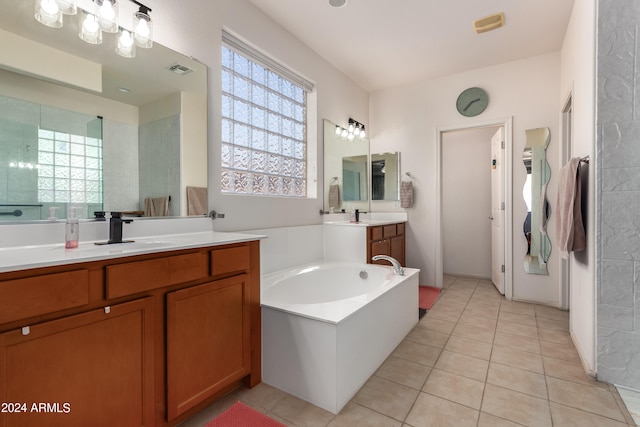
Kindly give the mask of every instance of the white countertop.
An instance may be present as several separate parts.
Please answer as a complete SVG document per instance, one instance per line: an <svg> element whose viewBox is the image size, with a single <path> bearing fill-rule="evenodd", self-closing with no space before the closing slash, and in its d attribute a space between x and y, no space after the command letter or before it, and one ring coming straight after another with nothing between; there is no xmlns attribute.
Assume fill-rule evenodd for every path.
<svg viewBox="0 0 640 427"><path fill-rule="evenodd" d="M4 272L101 260L168 251L236 243L262 239L266 236L250 234L212 231L204 232L186 233L135 238L134 242L103 245L96 245L94 241L88 242L80 242L78 248L66 249L63 244L38 245L0 248L0 273Z"/></svg>

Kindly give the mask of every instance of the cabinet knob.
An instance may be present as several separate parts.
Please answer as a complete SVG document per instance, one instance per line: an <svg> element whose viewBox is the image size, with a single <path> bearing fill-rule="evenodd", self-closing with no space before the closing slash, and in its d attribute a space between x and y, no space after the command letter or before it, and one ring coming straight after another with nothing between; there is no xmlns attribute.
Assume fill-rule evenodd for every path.
<svg viewBox="0 0 640 427"><path fill-rule="evenodd" d="M21 332L23 336L25 336L30 334L30 327L28 326L24 326L26 327L22 327Z"/></svg>
<svg viewBox="0 0 640 427"><path fill-rule="evenodd" d="M109 314L111 309L110 310L110 306L106 306L105 308L104 306L104 310L105 314Z"/></svg>

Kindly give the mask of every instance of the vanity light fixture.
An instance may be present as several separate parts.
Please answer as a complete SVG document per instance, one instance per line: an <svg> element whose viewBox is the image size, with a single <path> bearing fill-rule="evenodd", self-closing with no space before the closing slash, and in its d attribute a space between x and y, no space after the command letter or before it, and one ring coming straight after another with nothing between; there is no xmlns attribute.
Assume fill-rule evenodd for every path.
<svg viewBox="0 0 640 427"><path fill-rule="evenodd" d="M54 28L60 28L63 24L62 12L56 0L35 0L35 9L34 16L37 21L46 26Z"/></svg>
<svg viewBox="0 0 640 427"><path fill-rule="evenodd" d="M340 126L336 125L335 131L336 135L338 135L349 140L353 140L357 137L361 139L366 139L365 125L349 117L348 128L343 128Z"/></svg>
<svg viewBox="0 0 640 427"><path fill-rule="evenodd" d="M149 14L150 8L135 0L129 0L140 8L133 16L133 30L128 30L118 25L118 0L92 0L92 10L77 9L77 0L35 0L34 18L44 25L54 28L59 28L63 26L63 14L72 15L79 14L78 23L78 35L84 41L91 44L102 44L102 33L118 33L115 51L118 55L128 58L136 57L136 47L149 48L153 47L153 24Z"/></svg>
<svg viewBox="0 0 640 427"><path fill-rule="evenodd" d="M103 32L112 33L116 33L119 31L118 22L118 6L115 0L96 0L99 7L98 11L98 15L100 27Z"/></svg>
<svg viewBox="0 0 640 427"><path fill-rule="evenodd" d="M136 46L133 38L131 34L128 30L122 29L118 37L116 49L116 53L121 56L127 58L132 58L136 56Z"/></svg>
<svg viewBox="0 0 640 427"><path fill-rule="evenodd" d="M78 35L84 41L91 44L102 44L102 30L99 22L99 18L94 14L89 11L82 10L79 16L79 27L80 27Z"/></svg>
<svg viewBox="0 0 640 427"><path fill-rule="evenodd" d="M151 48L153 44L153 24L149 14L151 9L140 3L134 0L130 0L139 6L139 11L134 14L134 41L137 46L143 48Z"/></svg>

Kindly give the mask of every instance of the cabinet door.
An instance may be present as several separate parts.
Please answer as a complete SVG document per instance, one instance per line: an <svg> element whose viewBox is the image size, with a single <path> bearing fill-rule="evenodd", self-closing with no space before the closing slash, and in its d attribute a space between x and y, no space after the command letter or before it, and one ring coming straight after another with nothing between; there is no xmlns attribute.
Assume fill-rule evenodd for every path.
<svg viewBox="0 0 640 427"><path fill-rule="evenodd" d="M237 276L192 287L167 294L167 418L171 420L213 395L226 386L246 376L250 371L250 299L248 274L242 274Z"/></svg>
<svg viewBox="0 0 640 427"><path fill-rule="evenodd" d="M2 409L14 411L18 409L25 413L0 413L0 427L33 426L61 426L68 427L103 426L107 427L148 426L153 425L153 344L152 297L139 300L35 325L27 329L0 334L0 401L5 403Z"/></svg>
<svg viewBox="0 0 640 427"><path fill-rule="evenodd" d="M382 240L371 242L371 257L378 255L390 255L390 239ZM377 261L372 261L371 258L367 261L375 264L389 265L388 261L381 260Z"/></svg>
<svg viewBox="0 0 640 427"><path fill-rule="evenodd" d="M400 262L402 266L405 266L405 239L404 235L400 235L402 236L397 236L391 239L390 240L390 250L391 256Z"/></svg>

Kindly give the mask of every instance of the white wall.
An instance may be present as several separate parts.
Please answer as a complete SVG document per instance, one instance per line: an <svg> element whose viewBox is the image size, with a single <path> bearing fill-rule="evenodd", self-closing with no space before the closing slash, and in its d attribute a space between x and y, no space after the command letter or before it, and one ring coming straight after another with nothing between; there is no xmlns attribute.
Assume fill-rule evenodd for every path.
<svg viewBox="0 0 640 427"><path fill-rule="evenodd" d="M491 138L496 131L495 127L447 132L443 134L442 145L442 218L444 273L449 274L487 278L491 278L492 266L491 215Z"/></svg>
<svg viewBox="0 0 640 427"><path fill-rule="evenodd" d="M436 129L464 128L489 121L502 121L513 115L513 159L513 177L513 297L520 300L536 301L553 305L558 304L558 260L554 257L549 264L549 276L527 275L519 261L526 252L526 240L520 231L526 214L526 206L520 194L527 175L520 158L525 142L525 129L549 126L551 133L551 148L548 158L552 171L558 171L559 117L560 105L559 98L560 52L556 52L522 60L480 69L429 81L423 81L371 94L370 120L371 151L402 151L402 172L412 172L416 196L414 206L408 210L407 265L421 269L421 285L432 285L436 283L436 231L435 227L436 209ZM488 91L490 99L489 107L478 118L465 118L456 113L455 102L460 91L472 86L479 86ZM556 199L557 174L552 174L548 193L550 202ZM553 217L549 225L550 234L556 229Z"/></svg>
<svg viewBox="0 0 640 427"><path fill-rule="evenodd" d="M560 102L564 103L571 93L573 102L573 145L570 150L573 156L589 156L594 160L595 134L595 40L596 4L595 0L575 1L561 54L562 61L560 89ZM595 372L595 204L595 161L590 164L588 199L588 216L586 224L587 245L586 254L578 259L572 254L570 261L571 278L570 289L570 327L572 338L586 368L591 373Z"/></svg>
<svg viewBox="0 0 640 427"><path fill-rule="evenodd" d="M245 0L223 0L212 2L193 0L180 1L156 0L153 5L154 37L160 43L194 58L208 66L209 106L208 120L209 206L226 215L224 219L216 219L213 226L217 230L241 230L299 225L320 224L323 218L318 213L323 206L322 197L322 119L326 118L344 126L350 116L368 125L368 94L355 83L347 78L309 48ZM317 165L317 181L313 183L318 197L314 199L300 199L222 195L220 191L221 79L221 32L223 27L314 82L317 88L317 109L316 120L309 125L310 139L317 142L317 149L307 154L311 161L310 167Z"/></svg>

